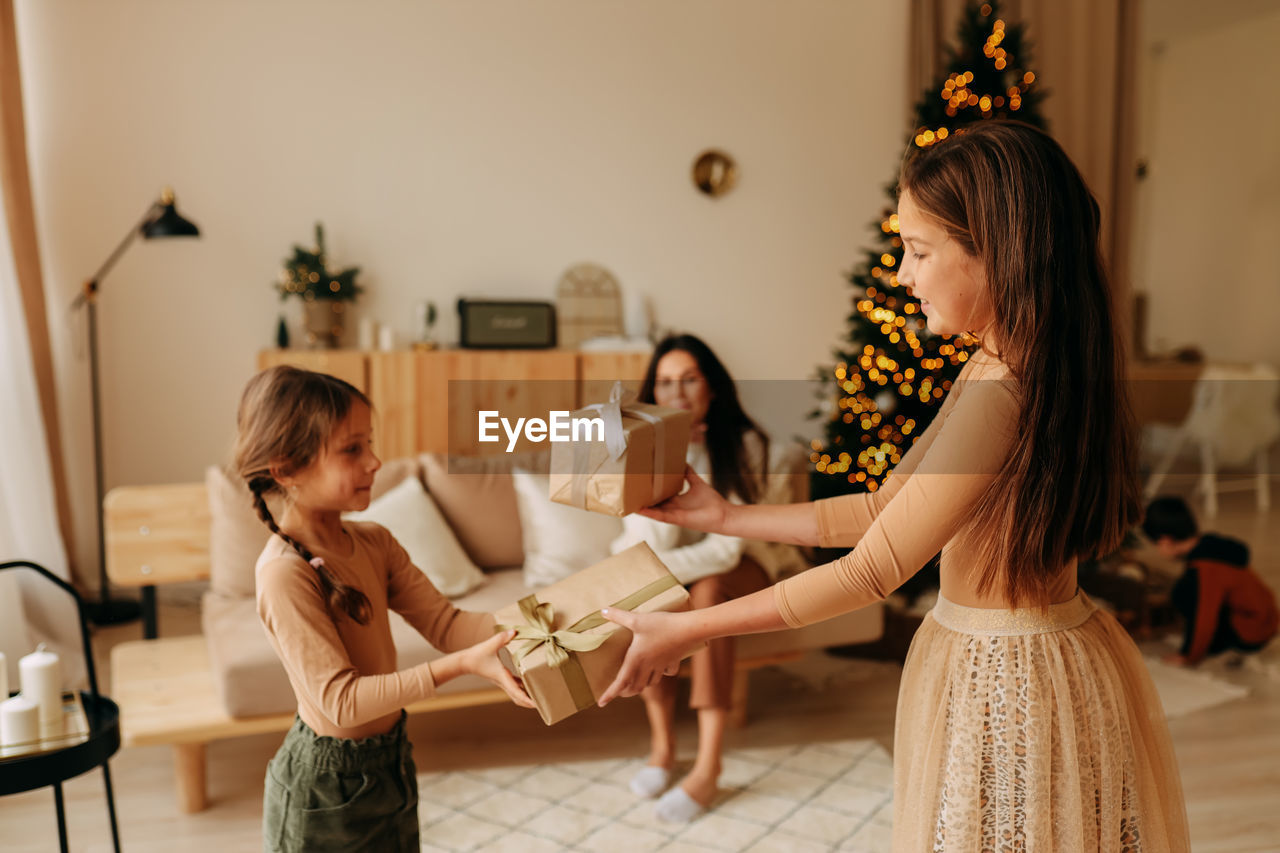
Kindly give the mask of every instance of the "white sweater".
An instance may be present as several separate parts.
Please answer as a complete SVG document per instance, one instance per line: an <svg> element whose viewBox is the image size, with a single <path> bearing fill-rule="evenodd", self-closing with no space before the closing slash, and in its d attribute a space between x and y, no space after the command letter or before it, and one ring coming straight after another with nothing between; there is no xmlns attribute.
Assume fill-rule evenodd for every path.
<svg viewBox="0 0 1280 853"><path fill-rule="evenodd" d="M732 570L741 560L748 542L737 537L691 530L633 513L623 518L624 531L611 545L611 553L617 553L640 542L646 542L681 584L687 585L704 578ZM704 479L710 482L710 460L705 444L701 442L691 442L685 460ZM748 435L748 448L755 446ZM730 499L735 503L741 502L736 495ZM759 460L759 452L750 455ZM764 470L761 463L757 470Z"/></svg>

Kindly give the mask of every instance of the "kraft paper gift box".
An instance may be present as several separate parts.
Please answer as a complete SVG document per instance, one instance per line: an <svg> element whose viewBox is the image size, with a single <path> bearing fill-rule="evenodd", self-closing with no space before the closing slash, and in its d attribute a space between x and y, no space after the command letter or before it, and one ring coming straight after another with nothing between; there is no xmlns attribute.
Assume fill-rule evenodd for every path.
<svg viewBox="0 0 1280 853"><path fill-rule="evenodd" d="M617 675L631 640L631 632L600 616L600 608L609 607L638 612L688 610L689 594L643 541L634 546L494 612L498 631L517 628L517 635L499 652L505 666L521 680L547 726L592 706Z"/></svg>
<svg viewBox="0 0 1280 853"><path fill-rule="evenodd" d="M683 487L686 456L692 417L688 411L635 402L622 402L622 383L616 383L608 402L585 407L572 413L572 418L601 418L604 424L603 440L598 429L590 430L591 440L584 440L580 432L577 440L552 444L548 495L552 501L612 516L623 516L678 494Z"/></svg>

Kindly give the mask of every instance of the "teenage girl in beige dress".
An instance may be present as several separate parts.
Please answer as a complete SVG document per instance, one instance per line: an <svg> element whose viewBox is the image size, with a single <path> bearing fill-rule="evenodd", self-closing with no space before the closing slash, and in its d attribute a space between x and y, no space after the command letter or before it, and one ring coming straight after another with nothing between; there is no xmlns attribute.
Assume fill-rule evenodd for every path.
<svg viewBox="0 0 1280 853"><path fill-rule="evenodd" d="M1052 138L1025 124L993 120L979 123L909 157L901 172L898 223L905 250L899 281L913 289L935 334L975 334L983 349L966 364L933 422L878 491L786 506L730 504L691 472L688 491L645 513L693 529L803 544L857 548L844 557L741 599L681 614L608 613L635 634L619 676L599 701L635 694L675 668L683 651L709 638L808 625L883 599L941 550L940 599L917 632L903 670L895 731L895 851L1188 851L1188 832L1179 776L1160 702L1133 641L1077 588L1077 560L1113 550L1140 516L1135 432L1123 382L1123 354L1098 247L1099 209L1075 167Z"/></svg>

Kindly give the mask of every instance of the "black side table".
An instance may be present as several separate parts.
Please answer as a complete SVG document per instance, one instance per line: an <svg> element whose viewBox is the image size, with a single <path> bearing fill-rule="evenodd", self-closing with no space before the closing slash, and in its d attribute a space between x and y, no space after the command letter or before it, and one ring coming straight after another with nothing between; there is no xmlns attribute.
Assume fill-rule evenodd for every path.
<svg viewBox="0 0 1280 853"><path fill-rule="evenodd" d="M87 739L58 749L0 759L0 796L52 785L54 790L61 853L68 852L63 795L61 783L96 767L102 767L114 851L119 853L120 846L108 760L120 747L119 710L115 703L99 693L83 602L74 588L41 566L27 561L0 562L0 571L17 568L27 568L37 572L69 594L76 602L84 654L91 689L80 693L88 725Z"/></svg>

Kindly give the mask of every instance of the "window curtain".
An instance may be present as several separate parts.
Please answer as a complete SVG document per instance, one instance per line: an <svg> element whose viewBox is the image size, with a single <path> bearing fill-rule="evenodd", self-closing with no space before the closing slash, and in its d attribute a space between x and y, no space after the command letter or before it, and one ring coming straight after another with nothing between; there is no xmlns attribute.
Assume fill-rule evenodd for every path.
<svg viewBox="0 0 1280 853"><path fill-rule="evenodd" d="M0 190L5 202L0 208L0 401L0 525L0 561L22 559L38 563L63 579L70 579L65 532L69 515L63 479L49 336L27 164L13 0L0 0ZM18 687L17 660L42 641L63 659L68 687L82 682L85 671L74 604L66 594L33 572L13 569L0 575L0 651L6 655L12 688Z"/></svg>

